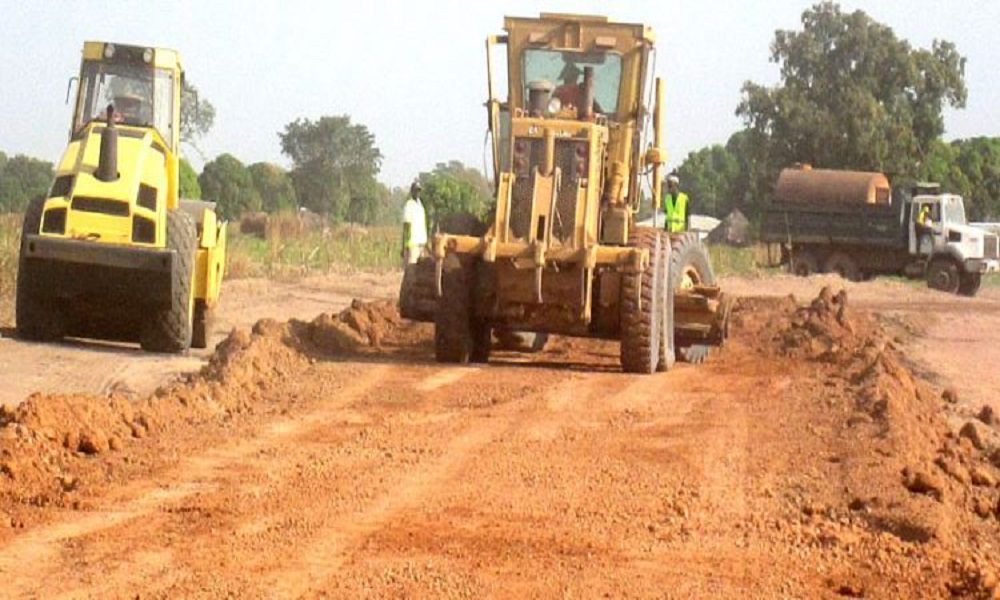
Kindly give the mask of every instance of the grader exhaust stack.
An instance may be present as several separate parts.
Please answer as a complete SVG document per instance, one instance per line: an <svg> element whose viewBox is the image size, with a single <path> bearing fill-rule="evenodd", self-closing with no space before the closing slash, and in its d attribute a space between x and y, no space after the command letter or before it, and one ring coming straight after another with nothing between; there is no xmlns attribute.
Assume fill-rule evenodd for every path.
<svg viewBox="0 0 1000 600"><path fill-rule="evenodd" d="M487 38L489 87L488 110L495 170L496 207L491 227L483 237L439 233L432 242L432 263L409 268L401 300L404 316L428 318L433 311L436 357L443 362L488 361L492 330L523 331L620 340L623 370L646 373L670 368L676 357L693 362L704 360L710 346L722 345L728 329L728 301L716 285L706 250L693 234L671 234L636 224L642 178L651 173L653 197L659 199L665 156L663 145L663 85L655 80L653 107L646 104L655 37L647 25L612 23L603 17L543 13L539 18L506 18L506 34ZM495 46L507 45L508 99L495 98L490 54ZM420 289L437 291L436 304L413 296ZM420 273L433 278L433 285L414 283Z"/></svg>

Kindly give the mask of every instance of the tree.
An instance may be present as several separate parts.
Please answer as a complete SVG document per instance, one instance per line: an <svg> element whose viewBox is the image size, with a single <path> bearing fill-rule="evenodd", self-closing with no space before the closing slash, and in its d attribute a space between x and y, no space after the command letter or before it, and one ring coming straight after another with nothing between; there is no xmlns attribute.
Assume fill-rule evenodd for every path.
<svg viewBox="0 0 1000 600"><path fill-rule="evenodd" d="M201 199L202 193L198 178L198 175L188 161L182 158L179 162L179 191L180 197L188 199Z"/></svg>
<svg viewBox="0 0 1000 600"><path fill-rule="evenodd" d="M823 2L802 13L802 31L777 31L771 47L771 60L780 66L781 83L773 88L745 82L737 112L753 135L745 140L757 154L753 159L758 169L763 166L772 182L779 169L800 161L820 167L883 171L891 176L915 172L944 130L943 107L964 108L967 92L964 82L965 60L951 42L935 40L930 50L912 48L907 41L897 38L891 28L877 22L860 10L847 15L833 2Z"/></svg>
<svg viewBox="0 0 1000 600"><path fill-rule="evenodd" d="M737 182L741 174L739 159L726 147L717 144L689 154L677 171L684 190L692 199L692 209L699 214L705 214L721 218L726 216L738 202L739 198L736 194Z"/></svg>
<svg viewBox="0 0 1000 600"><path fill-rule="evenodd" d="M261 211L261 198L254 186L252 177L248 169L238 160L230 154L223 154L206 164L199 178L200 186L205 198L216 202L220 215L226 219L239 219L244 213Z"/></svg>
<svg viewBox="0 0 1000 600"><path fill-rule="evenodd" d="M949 143L938 140L932 147L924 163L924 167L920 174L921 179L941 183L944 191L960 194L964 197L969 218L975 220L1000 220L1000 138L979 137L966 140L959 140Z"/></svg>
<svg viewBox="0 0 1000 600"><path fill-rule="evenodd" d="M431 229L447 214L468 213L482 220L492 208L492 187L477 169L465 167L460 161L451 161L447 163L438 163L433 171L421 173L419 179L422 187L421 198L424 204L428 219L428 224Z"/></svg>
<svg viewBox="0 0 1000 600"><path fill-rule="evenodd" d="M206 99L201 99L196 87L185 80L182 88L180 118L180 141L190 144L200 155L201 152L197 145L199 141L213 126L216 113L214 106Z"/></svg>
<svg viewBox="0 0 1000 600"><path fill-rule="evenodd" d="M16 155L12 159L0 152L0 213L13 212L23 212L29 202L33 198L46 195L52 183L54 175L52 163L36 159L23 155Z"/></svg>
<svg viewBox="0 0 1000 600"><path fill-rule="evenodd" d="M291 176L300 205L317 212L331 216L334 220L370 223L378 213L379 191L376 175L380 172L382 155L375 143L374 137L364 125L351 123L349 116L323 116L316 121L300 119L286 125L284 132L279 133L283 152L291 159L294 165Z"/></svg>
<svg viewBox="0 0 1000 600"><path fill-rule="evenodd" d="M255 190L262 200L262 207L265 212L272 213L295 211L297 207L297 201L294 187L291 179L286 171L279 166L272 163L258 162L249 167Z"/></svg>

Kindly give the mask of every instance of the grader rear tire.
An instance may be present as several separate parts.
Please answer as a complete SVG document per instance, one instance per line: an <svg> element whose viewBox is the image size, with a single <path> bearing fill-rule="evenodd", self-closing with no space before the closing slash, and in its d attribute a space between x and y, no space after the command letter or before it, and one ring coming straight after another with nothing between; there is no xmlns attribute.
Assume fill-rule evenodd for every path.
<svg viewBox="0 0 1000 600"><path fill-rule="evenodd" d="M169 306L157 309L143 327L140 343L143 349L150 352L173 353L182 352L190 347L192 342L194 309L195 305L193 290L194 261L197 244L196 226L190 215L180 210L167 211L167 249L175 252L171 276L171 296Z"/></svg>
<svg viewBox="0 0 1000 600"><path fill-rule="evenodd" d="M470 320L471 307L470 274L457 255L450 254L444 258L442 276L442 295L438 302L435 317L435 333L434 340L436 361L444 363L468 363L473 353L473 333Z"/></svg>
<svg viewBox="0 0 1000 600"><path fill-rule="evenodd" d="M695 233L686 233L673 240L671 253L669 285L671 292L675 294L686 288L698 285L715 286L715 277L707 251ZM707 358L710 352L710 346L686 343L682 340L675 340L676 355L678 360L688 363L697 364L703 363Z"/></svg>
<svg viewBox="0 0 1000 600"><path fill-rule="evenodd" d="M39 234L45 198L41 197L32 199L25 211L22 224L22 234L16 282L15 317L17 334L19 338L31 341L57 341L64 336L64 319L57 305L46 297L45 290L56 282L42 280L40 274L32 269L25 252L27 234Z"/></svg>
<svg viewBox="0 0 1000 600"><path fill-rule="evenodd" d="M622 279L620 305L621 309L620 322L621 337L620 360L624 372L648 374L656 371L660 365L661 329L663 325L665 265L662 260L663 235L657 228L634 228L630 237L630 246L648 249L650 256L650 266L641 273L624 273Z"/></svg>

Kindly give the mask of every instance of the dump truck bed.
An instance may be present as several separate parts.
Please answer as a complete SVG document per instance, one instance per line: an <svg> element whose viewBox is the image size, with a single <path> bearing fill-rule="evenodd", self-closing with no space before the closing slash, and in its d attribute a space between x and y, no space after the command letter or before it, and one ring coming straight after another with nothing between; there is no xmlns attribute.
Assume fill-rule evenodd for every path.
<svg viewBox="0 0 1000 600"><path fill-rule="evenodd" d="M887 249L901 249L906 247L907 241L903 205L897 200L890 204L829 204L789 202L773 204L764 212L760 240L770 243L806 243L859 245Z"/></svg>

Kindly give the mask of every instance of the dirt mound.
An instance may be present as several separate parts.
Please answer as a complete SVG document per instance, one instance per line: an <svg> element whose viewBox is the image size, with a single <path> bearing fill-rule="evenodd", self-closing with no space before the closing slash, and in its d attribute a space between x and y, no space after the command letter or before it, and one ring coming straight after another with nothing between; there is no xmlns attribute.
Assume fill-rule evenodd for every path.
<svg viewBox="0 0 1000 600"><path fill-rule="evenodd" d="M847 293L824 288L816 298L800 307L789 299L767 309L748 300L737 307L735 326L753 329L751 337L764 357L793 366L799 360L812 369L814 386L783 395L791 420L815 437L815 452L831 456L827 460L803 448L800 468L816 477L795 478L796 501L806 518L805 539L817 545L850 546L856 552L869 552L883 562L917 557L951 573L931 596L954 593L976 597L994 593L998 560L980 543L1000 532L1000 493L996 490L1000 477L1000 441L988 418L970 417L956 430L951 405L911 372L897 343L891 339L873 316L850 311Z"/></svg>
<svg viewBox="0 0 1000 600"><path fill-rule="evenodd" d="M351 305L336 316L325 314L319 316L305 327L305 335L319 349L326 352L335 352L354 351L364 347L380 348L384 342L398 334L403 324L397 305L390 301L364 302L355 299Z"/></svg>
<svg viewBox="0 0 1000 600"><path fill-rule="evenodd" d="M387 301L366 302L356 301L336 316L324 314L310 322L261 320L249 331L236 329L222 341L201 371L159 389L148 397L136 401L115 393L104 398L84 395L33 395L14 409L0 408L0 498L34 504L62 503L64 492L75 491L95 467L86 458L116 452L134 440L147 438L150 434L217 419L228 419L260 409L265 394L304 369L315 356L375 349L398 336L403 322L394 303Z"/></svg>

